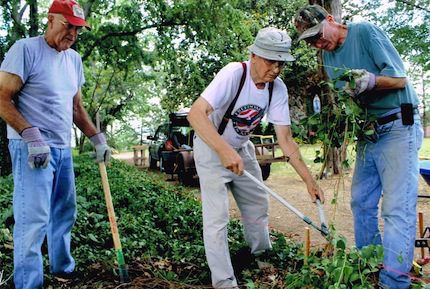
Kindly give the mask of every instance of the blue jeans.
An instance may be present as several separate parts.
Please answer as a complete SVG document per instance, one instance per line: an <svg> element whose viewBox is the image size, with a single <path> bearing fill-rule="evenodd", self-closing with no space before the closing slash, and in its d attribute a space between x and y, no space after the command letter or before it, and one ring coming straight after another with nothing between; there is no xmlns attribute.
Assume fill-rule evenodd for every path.
<svg viewBox="0 0 430 289"><path fill-rule="evenodd" d="M19 140L9 140L9 149L12 159L13 176L14 182L13 207L15 224L13 233L14 245L14 281L16 289L31 288L41 288L43 284L43 267L41 247L46 235L47 239L50 268L51 273L66 273L74 271L75 263L70 253L71 231L76 218L76 201L73 166L71 148L63 149L51 148L51 159L47 169L31 169L27 162L28 151L26 142Z"/></svg>
<svg viewBox="0 0 430 289"><path fill-rule="evenodd" d="M416 208L418 189L419 168L418 161L418 151L422 143L423 132L418 118L414 125L408 126L403 125L401 120L397 120L376 128L380 138L376 143L360 142L357 147L356 165L352 185L352 197L351 204L354 220L356 244L358 248L372 244L382 244L384 248L384 267L380 274L380 285L384 288L409 288L410 282L409 273L412 265L414 254L414 245L416 233ZM383 192L381 214L384 221L384 231L383 242L378 226L378 204Z"/></svg>

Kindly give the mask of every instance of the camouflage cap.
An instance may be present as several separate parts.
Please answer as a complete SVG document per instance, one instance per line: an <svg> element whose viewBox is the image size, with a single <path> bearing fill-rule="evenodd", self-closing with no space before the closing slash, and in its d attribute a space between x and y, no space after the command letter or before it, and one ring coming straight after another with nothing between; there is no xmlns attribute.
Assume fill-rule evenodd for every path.
<svg viewBox="0 0 430 289"><path fill-rule="evenodd" d="M299 40L305 39L313 36L317 34L320 30L321 24L326 18L329 14L324 8L318 5L309 5L299 10L294 19L294 23L299 33L300 33Z"/></svg>

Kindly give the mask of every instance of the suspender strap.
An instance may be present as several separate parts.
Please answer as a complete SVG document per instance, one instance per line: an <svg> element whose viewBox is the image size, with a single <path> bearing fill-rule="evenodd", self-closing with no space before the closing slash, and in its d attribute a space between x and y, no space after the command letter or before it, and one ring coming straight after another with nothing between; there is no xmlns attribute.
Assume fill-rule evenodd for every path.
<svg viewBox="0 0 430 289"><path fill-rule="evenodd" d="M218 129L218 133L221 135L222 135L231 116L231 113L233 109L241 91L243 87L246 77L246 63L242 62L241 62L243 69L243 71L239 86L237 93L235 97L228 108L224 116L223 117Z"/></svg>
<svg viewBox="0 0 430 289"><path fill-rule="evenodd" d="M274 83L273 81L269 83L269 88L268 86L269 92L269 100L268 107L269 109L272 98L273 92Z"/></svg>
<svg viewBox="0 0 430 289"><path fill-rule="evenodd" d="M235 97L231 103L223 117L218 129L218 134L222 135L225 129L227 124L231 117L231 113L236 103L244 84L246 77L246 63L242 62L241 63L243 68L243 72L239 86L237 93ZM268 87L269 91L269 101L268 106L269 108L272 98L273 92L274 82L270 82Z"/></svg>

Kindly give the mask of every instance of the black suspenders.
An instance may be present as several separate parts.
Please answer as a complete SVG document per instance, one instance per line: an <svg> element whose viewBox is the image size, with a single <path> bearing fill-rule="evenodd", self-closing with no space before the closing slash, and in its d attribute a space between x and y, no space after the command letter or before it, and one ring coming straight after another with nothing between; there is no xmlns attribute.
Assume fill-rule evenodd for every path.
<svg viewBox="0 0 430 289"><path fill-rule="evenodd" d="M231 117L231 113L236 103L244 84L246 77L246 67L247 69L246 63L242 62L241 62L243 69L243 71L238 90L235 97L229 106L227 110L222 119L218 129L218 134L222 135L225 129L228 122ZM269 105L268 103L269 107L271 102L273 92L273 88L274 84L275 83L271 82L269 84Z"/></svg>

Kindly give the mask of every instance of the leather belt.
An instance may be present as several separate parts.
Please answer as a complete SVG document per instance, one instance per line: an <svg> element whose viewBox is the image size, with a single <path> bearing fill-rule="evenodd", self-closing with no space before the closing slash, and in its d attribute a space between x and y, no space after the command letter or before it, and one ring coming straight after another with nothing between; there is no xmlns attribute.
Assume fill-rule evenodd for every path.
<svg viewBox="0 0 430 289"><path fill-rule="evenodd" d="M402 117L402 116L401 112L397 112L392 114L391 114L377 119L377 124L379 125L383 125L398 119L401 119ZM418 109L414 108L414 114L418 114Z"/></svg>

